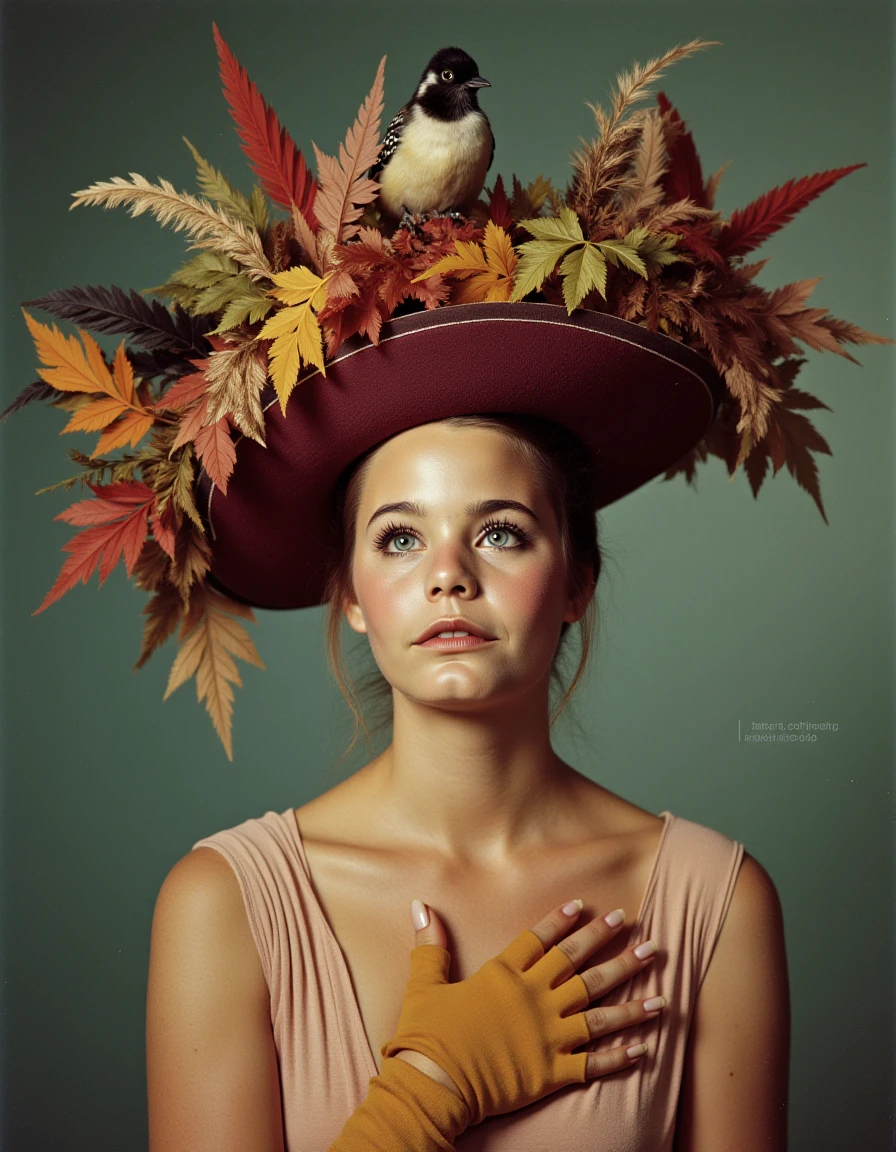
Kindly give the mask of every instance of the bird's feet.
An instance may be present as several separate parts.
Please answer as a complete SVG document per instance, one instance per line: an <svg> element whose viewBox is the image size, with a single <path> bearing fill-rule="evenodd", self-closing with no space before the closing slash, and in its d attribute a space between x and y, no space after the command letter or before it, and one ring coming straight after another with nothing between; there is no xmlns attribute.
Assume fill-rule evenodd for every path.
<svg viewBox="0 0 896 1152"><path fill-rule="evenodd" d="M423 230L422 226L429 217L428 213L417 214L412 212L403 204L403 212L399 226L408 230L418 236L423 236Z"/></svg>
<svg viewBox="0 0 896 1152"><path fill-rule="evenodd" d="M432 213L432 217L443 217L448 218L457 223L463 223L467 218L465 214L456 208L449 208Z"/></svg>
<svg viewBox="0 0 896 1152"><path fill-rule="evenodd" d="M413 213L403 204L403 214L399 226L406 228L417 236L423 235L423 226L427 221L437 218L447 218L456 223L463 223L467 218L465 214L454 208L420 213Z"/></svg>

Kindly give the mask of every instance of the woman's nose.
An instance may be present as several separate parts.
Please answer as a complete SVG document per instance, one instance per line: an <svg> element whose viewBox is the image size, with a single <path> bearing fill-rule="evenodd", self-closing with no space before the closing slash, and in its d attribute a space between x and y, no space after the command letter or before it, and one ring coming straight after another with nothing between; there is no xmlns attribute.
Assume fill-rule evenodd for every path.
<svg viewBox="0 0 896 1152"><path fill-rule="evenodd" d="M445 541L440 545L433 546L430 563L426 574L428 595L459 591L468 595L475 593L477 586L473 560L465 546L459 541Z"/></svg>

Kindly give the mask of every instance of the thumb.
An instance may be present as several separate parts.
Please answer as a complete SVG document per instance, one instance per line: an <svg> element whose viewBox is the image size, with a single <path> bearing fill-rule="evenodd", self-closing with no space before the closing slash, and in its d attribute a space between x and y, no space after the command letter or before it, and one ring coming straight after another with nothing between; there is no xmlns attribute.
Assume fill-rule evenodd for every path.
<svg viewBox="0 0 896 1152"><path fill-rule="evenodd" d="M411 916L415 930L415 945L434 944L446 949L447 943L447 936L444 928L436 912L421 901L414 899L411 906Z"/></svg>

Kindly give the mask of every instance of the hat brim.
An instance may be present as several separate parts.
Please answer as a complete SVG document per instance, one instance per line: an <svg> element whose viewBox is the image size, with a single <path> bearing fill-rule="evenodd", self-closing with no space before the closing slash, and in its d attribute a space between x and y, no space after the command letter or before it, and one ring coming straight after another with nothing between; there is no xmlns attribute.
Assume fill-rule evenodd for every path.
<svg viewBox="0 0 896 1152"><path fill-rule="evenodd" d="M452 415L483 412L517 412L546 418L574 432L588 446L595 471L598 510L628 494L676 463L706 435L727 388L711 362L682 343L615 316L543 303L494 303L445 306L384 321L378 346L359 336L346 340L326 366L326 377L316 371L291 392L284 417L270 382L262 394L266 447L241 434L235 440L237 459L225 496L202 467L197 484L198 505L214 554L206 582L233 599L258 608L291 609L322 604L328 565L341 551L342 541L332 506L336 482L343 470L367 449L408 428Z"/></svg>

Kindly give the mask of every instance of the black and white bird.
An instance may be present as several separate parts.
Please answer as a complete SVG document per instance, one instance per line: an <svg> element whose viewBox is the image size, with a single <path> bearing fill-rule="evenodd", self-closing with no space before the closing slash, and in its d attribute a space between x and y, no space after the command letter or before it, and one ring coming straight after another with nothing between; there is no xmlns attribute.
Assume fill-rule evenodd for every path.
<svg viewBox="0 0 896 1152"><path fill-rule="evenodd" d="M436 52L422 73L414 95L393 118L384 137L378 162L367 173L380 181L378 204L385 217L407 222L409 217L469 212L480 195L494 155L494 139L488 118L478 105L478 89L492 85L480 75L475 61L461 48L447 47Z"/></svg>

